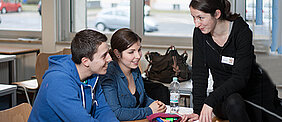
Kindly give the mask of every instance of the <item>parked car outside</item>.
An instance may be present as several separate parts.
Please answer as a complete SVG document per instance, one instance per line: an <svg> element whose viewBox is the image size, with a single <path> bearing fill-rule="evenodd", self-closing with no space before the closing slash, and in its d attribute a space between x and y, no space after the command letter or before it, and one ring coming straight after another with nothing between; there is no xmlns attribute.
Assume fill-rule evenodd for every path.
<svg viewBox="0 0 282 122"><path fill-rule="evenodd" d="M126 8L130 8L130 2L128 1L123 1L125 2L120 2L117 6L117 7ZM144 6L144 14L145 16L149 16L150 15L151 7L146 4Z"/></svg>
<svg viewBox="0 0 282 122"><path fill-rule="evenodd" d="M104 9L100 12L97 15L95 21L95 27L100 31L105 31L103 30L108 29L111 31L122 28L129 28L130 26L130 13L129 8L121 8L115 7L117 8ZM148 32L158 31L158 26L154 20L153 19L153 18L146 16L144 16L144 29L147 33Z"/></svg>
<svg viewBox="0 0 282 122"><path fill-rule="evenodd" d="M0 10L2 14L4 14L8 12L21 12L22 10L22 6L20 1L18 0L0 0Z"/></svg>

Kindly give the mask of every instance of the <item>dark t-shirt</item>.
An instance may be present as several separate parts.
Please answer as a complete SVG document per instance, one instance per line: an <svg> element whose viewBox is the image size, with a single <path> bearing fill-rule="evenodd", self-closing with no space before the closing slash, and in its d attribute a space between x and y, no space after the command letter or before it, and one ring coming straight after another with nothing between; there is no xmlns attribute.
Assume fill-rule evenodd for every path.
<svg viewBox="0 0 282 122"><path fill-rule="evenodd" d="M136 88L135 94L134 92L133 96L135 96L137 102L136 103L136 107L140 104L139 97L140 99L140 95L137 90Z"/></svg>

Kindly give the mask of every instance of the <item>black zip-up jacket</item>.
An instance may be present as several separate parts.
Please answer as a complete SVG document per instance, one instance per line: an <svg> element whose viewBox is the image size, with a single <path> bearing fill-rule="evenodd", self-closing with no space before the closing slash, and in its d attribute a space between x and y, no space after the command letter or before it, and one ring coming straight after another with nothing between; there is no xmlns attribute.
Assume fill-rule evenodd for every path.
<svg viewBox="0 0 282 122"><path fill-rule="evenodd" d="M230 95L234 93L238 93L242 95L243 98L251 101L260 105L263 105L262 98L268 94L272 95L271 97L276 96L272 94L274 94L273 85L270 81L270 79L262 80L262 71L256 63L255 58L254 51L254 47L252 44L252 32L249 28L248 24L239 16L233 23L232 29L227 41L223 47L218 46L213 40L210 34L203 34L198 27L194 29L193 40L192 78L193 84L193 88L192 93L193 95L194 113L200 115L203 104L206 104L214 108L217 103L221 103ZM214 81L213 90L214 91L207 96L208 76L208 69L210 69ZM228 59L231 63L222 63L222 58L225 57L224 59ZM273 98L269 99L273 101Z"/></svg>

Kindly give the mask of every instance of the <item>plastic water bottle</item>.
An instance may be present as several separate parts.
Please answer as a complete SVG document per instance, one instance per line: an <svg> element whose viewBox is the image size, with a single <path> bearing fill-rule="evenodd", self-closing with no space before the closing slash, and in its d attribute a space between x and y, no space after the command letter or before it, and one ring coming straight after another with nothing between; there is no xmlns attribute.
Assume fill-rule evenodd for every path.
<svg viewBox="0 0 282 122"><path fill-rule="evenodd" d="M173 80L170 84L170 109L171 107L170 113L178 113L179 109L179 105L178 107L180 95L179 91L180 85L178 81L177 77L173 77Z"/></svg>

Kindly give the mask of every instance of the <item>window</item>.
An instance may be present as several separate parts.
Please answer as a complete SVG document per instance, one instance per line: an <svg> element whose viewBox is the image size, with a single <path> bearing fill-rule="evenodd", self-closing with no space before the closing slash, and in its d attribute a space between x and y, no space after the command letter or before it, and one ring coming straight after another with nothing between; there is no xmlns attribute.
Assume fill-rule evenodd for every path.
<svg viewBox="0 0 282 122"><path fill-rule="evenodd" d="M150 14L144 17L144 27L145 35L159 36L163 36L168 35L176 37L182 36L183 37L192 37L194 25L192 16L191 15L189 9L189 4L191 0L185 0L187 1L181 0L155 0L157 1L146 2L144 6L144 10L150 11ZM145 22L148 21L147 23Z"/></svg>
<svg viewBox="0 0 282 122"><path fill-rule="evenodd" d="M189 12L188 5L190 1L175 0L175 4L180 4L174 11L173 9L174 4L169 2L171 0L144 0L146 1L138 0L72 0L70 4L71 10L69 17L71 18L69 25L63 25L68 22L67 17L61 17L61 25L66 26L61 28L62 36L62 40L70 41L73 38L74 34L82 29L87 28L98 30L106 34L110 37L113 32L117 29L125 27L129 28L136 32L143 40L143 45L151 45L166 46L173 45L185 48L192 46L192 42L191 35L192 35L194 26L193 21ZM68 1L62 1L62 15L66 15L68 8L64 8L66 2ZM162 2L167 4L167 7L165 9L159 8ZM178 26L171 27L171 25L176 25Z"/></svg>
<svg viewBox="0 0 282 122"><path fill-rule="evenodd" d="M246 21L249 25L253 32L253 36L255 48L257 50L269 51L268 50L271 44L272 37L272 0L263 0L262 7L262 12L261 10L262 16L262 24L257 24L256 15L257 14L259 14L256 11L256 0L246 0Z"/></svg>
<svg viewBox="0 0 282 122"><path fill-rule="evenodd" d="M95 29L104 33L111 33L115 30L121 28L130 28L130 1L128 0L113 0L115 1L107 0L99 0L101 1L93 0L87 0L87 28Z"/></svg>
<svg viewBox="0 0 282 122"><path fill-rule="evenodd" d="M41 16L39 13L39 11L41 4L39 6L39 0L33 2L29 2L26 0L15 0L0 0L0 10L1 14L0 19L0 32L1 30L0 36L3 37L9 38L10 37L19 37L17 38L23 37L34 38L32 37L40 38L41 34L31 34L28 32L37 32L41 31Z"/></svg>
<svg viewBox="0 0 282 122"><path fill-rule="evenodd" d="M81 29L86 28L96 29L106 34L110 37L111 35L116 29L126 27L131 29L141 36L143 40L143 45L152 45L165 46L172 45L184 47L184 48L192 46L192 38L194 23L189 11L189 4L191 0L186 1L180 0L132 0L87 0L83 1L79 0L73 0L71 17L72 19L70 24L71 32L70 30L72 36ZM254 39L257 41L254 41L256 49L263 48L265 49L269 47L270 43L272 26L271 28L271 0L265 0L263 10L263 25L256 25L256 21L253 21L255 9L253 4L256 0L246 0L246 18L248 23L253 31ZM232 5L237 3L233 1Z"/></svg>

